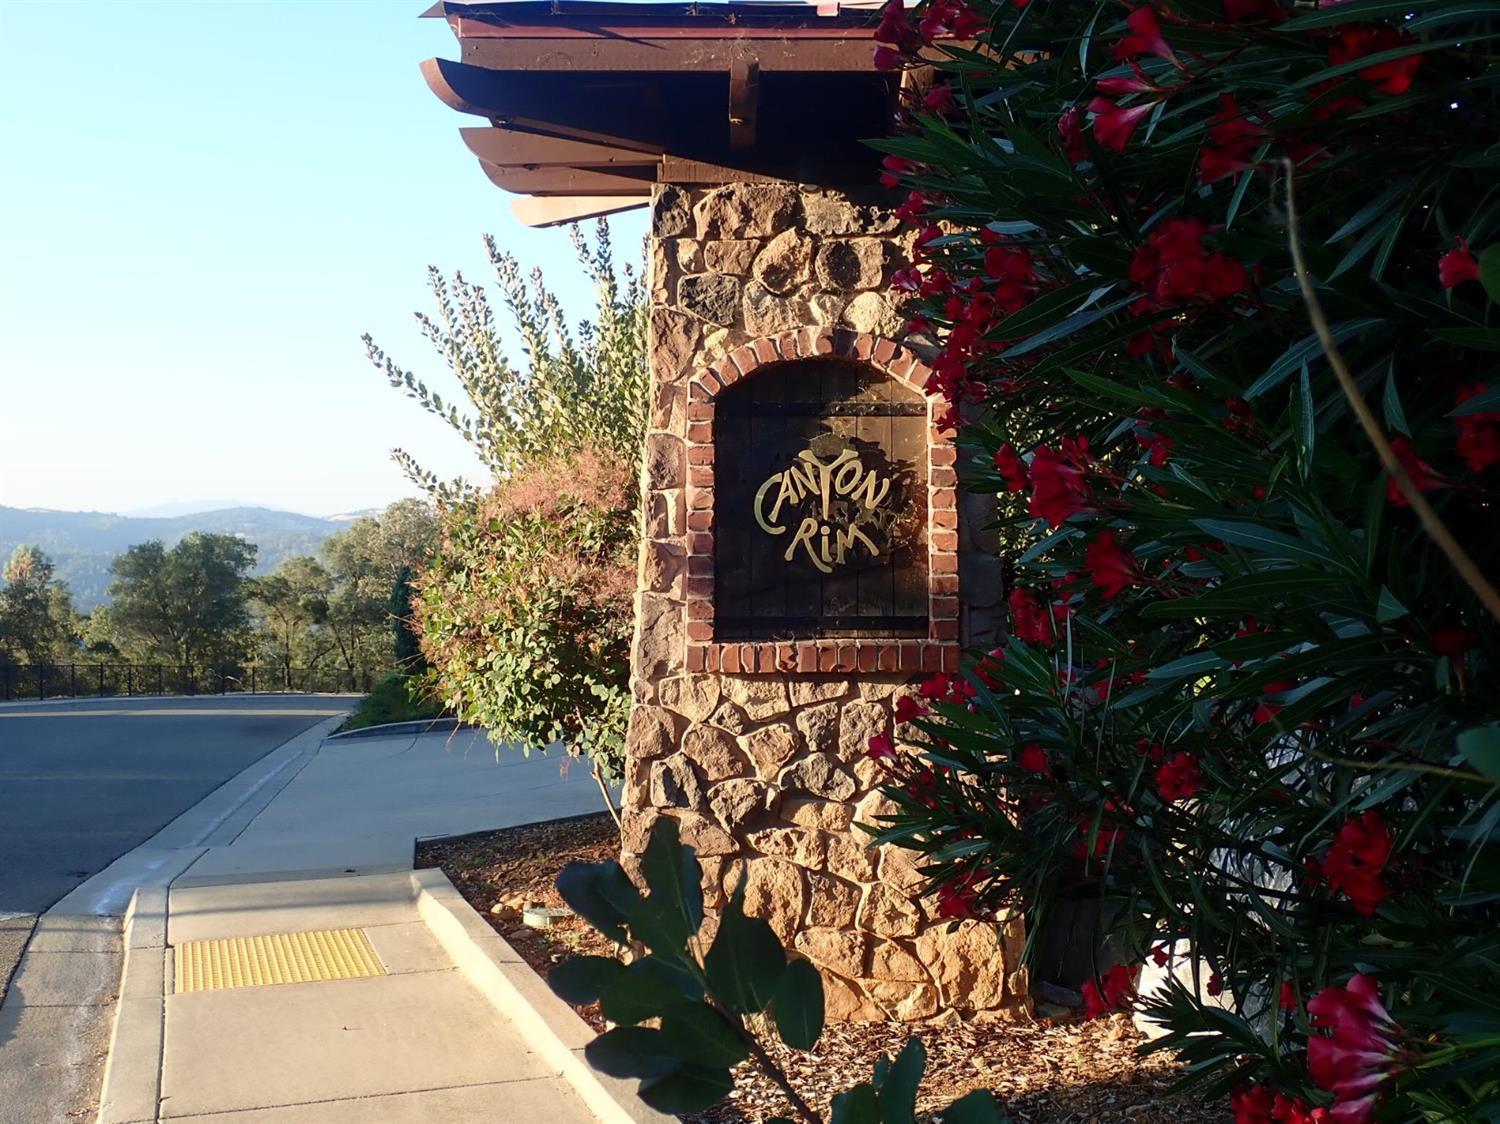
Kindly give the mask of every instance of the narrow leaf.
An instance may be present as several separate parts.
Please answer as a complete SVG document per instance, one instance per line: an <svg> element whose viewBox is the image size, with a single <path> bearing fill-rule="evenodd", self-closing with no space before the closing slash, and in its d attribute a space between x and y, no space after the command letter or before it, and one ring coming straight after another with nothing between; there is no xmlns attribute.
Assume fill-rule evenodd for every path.
<svg viewBox="0 0 1500 1124"><path fill-rule="evenodd" d="M1474 727L1459 734L1457 741L1458 751L1475 769L1492 779L1500 781L1500 726Z"/></svg>
<svg viewBox="0 0 1500 1124"><path fill-rule="evenodd" d="M783 1042L794 1049L809 1050L814 1047L823 1029L825 1009L822 979L816 968L807 960L794 960L788 964L776 988L773 1000L773 1009L778 1032Z"/></svg>

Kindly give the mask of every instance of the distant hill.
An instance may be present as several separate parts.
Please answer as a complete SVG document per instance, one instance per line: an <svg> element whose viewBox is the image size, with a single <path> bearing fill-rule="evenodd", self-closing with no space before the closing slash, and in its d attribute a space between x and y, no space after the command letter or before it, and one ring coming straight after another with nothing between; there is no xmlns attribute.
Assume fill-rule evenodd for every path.
<svg viewBox="0 0 1500 1124"><path fill-rule="evenodd" d="M350 516L343 515L328 519L260 507L245 506L166 517L133 517L107 513L14 508L0 505L0 565L18 545L34 542L51 557L73 593L75 605L84 612L107 600L111 560L132 545L159 538L169 547L192 531L235 534L259 546L257 573L269 572L288 556L314 553L327 537L348 527Z"/></svg>

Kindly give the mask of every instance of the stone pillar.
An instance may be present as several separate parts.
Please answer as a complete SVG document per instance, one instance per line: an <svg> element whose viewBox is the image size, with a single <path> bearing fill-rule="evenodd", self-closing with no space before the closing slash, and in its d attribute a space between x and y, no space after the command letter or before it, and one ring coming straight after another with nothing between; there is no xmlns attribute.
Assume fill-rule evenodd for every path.
<svg viewBox="0 0 1500 1124"><path fill-rule="evenodd" d="M1010 1012L1029 1006L1027 982L1019 964L1022 922L943 921L917 892L922 882L910 851L870 847L856 825L889 810L877 765L864 755L871 735L892 731L892 701L924 674L957 669L960 636L958 500L952 435L931 428L928 449L929 632L927 639L720 643L713 632L713 405L718 392L767 363L834 354L866 363L919 388L927 370L902 340L906 318L889 298L890 271L905 260L913 237L885 207L828 190L758 182L703 189L659 188L653 201L649 259L652 408L642 475L646 498L631 682L634 699L623 810L623 862L632 872L657 817L672 815L704 864L706 904L717 909L744 878L748 911L766 918L787 945L814 961L826 978L829 1017L840 1019L925 1018L945 1007Z"/></svg>

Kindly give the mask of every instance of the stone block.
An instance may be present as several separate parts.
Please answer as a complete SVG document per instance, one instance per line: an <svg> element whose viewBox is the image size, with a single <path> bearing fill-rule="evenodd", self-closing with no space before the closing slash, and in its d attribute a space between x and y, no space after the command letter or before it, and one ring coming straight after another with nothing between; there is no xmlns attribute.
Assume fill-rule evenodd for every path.
<svg viewBox="0 0 1500 1124"><path fill-rule="evenodd" d="M857 829L848 833L830 836L826 844L826 866L828 871L855 882L871 882L876 878L877 851L870 845L870 837Z"/></svg>
<svg viewBox="0 0 1500 1124"><path fill-rule="evenodd" d="M759 239L712 240L703 246L704 261L708 270L716 273L741 276L749 273L756 256L762 245Z"/></svg>
<svg viewBox="0 0 1500 1124"><path fill-rule="evenodd" d="M835 758L828 754L812 754L783 770L778 778L778 784L790 795L805 793L836 801L848 800L855 794L857 786L853 777L838 765Z"/></svg>
<svg viewBox="0 0 1500 1124"><path fill-rule="evenodd" d="M725 780L713 786L708 795L709 806L718 822L728 831L736 833L761 813L768 811L776 805L777 792L763 783L749 778L740 777Z"/></svg>
<svg viewBox="0 0 1500 1124"><path fill-rule="evenodd" d="M752 273L756 281L772 293L783 295L790 293L811 277L814 240L794 229L786 229L765 244L754 259Z"/></svg>
<svg viewBox="0 0 1500 1124"><path fill-rule="evenodd" d="M842 315L842 322L854 331L864 334L887 337L899 336L904 331L905 321L883 294L867 291L855 296L846 307Z"/></svg>
<svg viewBox="0 0 1500 1124"><path fill-rule="evenodd" d="M682 753L694 763L698 773L709 783L746 775L750 770L750 763L730 733L710 725L695 725L688 730L682 739Z"/></svg>
<svg viewBox="0 0 1500 1124"><path fill-rule="evenodd" d="M825 1015L829 1021L872 1021L885 1019L884 1012L868 1000L855 984L836 975L824 971Z"/></svg>
<svg viewBox="0 0 1500 1124"><path fill-rule="evenodd" d="M761 721L786 714L791 708L785 682L779 678L731 677L723 681L722 689L724 697L740 706L752 721Z"/></svg>
<svg viewBox="0 0 1500 1124"><path fill-rule="evenodd" d="M701 786L689 760L679 752L665 759L652 762L649 787L651 804L657 808L677 808L701 810L705 805Z"/></svg>
<svg viewBox="0 0 1500 1124"><path fill-rule="evenodd" d="M798 739L790 729L781 724L773 724L754 730L740 739L740 744L755 763L757 775L764 780L770 780L777 777L778 771L799 749Z"/></svg>
<svg viewBox="0 0 1500 1124"><path fill-rule="evenodd" d="M643 546L640 578L643 588L653 592L682 594L681 588L686 570L686 552L680 544L669 541L649 541Z"/></svg>
<svg viewBox="0 0 1500 1124"><path fill-rule="evenodd" d="M742 308L744 329L752 336L774 335L807 326L811 319L808 307L802 300L777 294L753 279L745 284Z"/></svg>
<svg viewBox="0 0 1500 1124"><path fill-rule="evenodd" d="M625 807L621 814L621 850L627 853L643 853L649 841L651 831L661 813L655 808L635 808Z"/></svg>
<svg viewBox="0 0 1500 1124"><path fill-rule="evenodd" d="M768 856L787 859L807 868L820 868L824 861L824 834L808 829L797 827L765 828L751 833L746 838L752 848Z"/></svg>
<svg viewBox="0 0 1500 1124"><path fill-rule="evenodd" d="M795 721L809 749L818 752L835 752L839 746L839 703L830 702L803 709L797 713Z"/></svg>
<svg viewBox="0 0 1500 1124"><path fill-rule="evenodd" d="M745 910L748 915L760 917L767 921L783 943L789 943L799 928L806 902L806 892L803 869L793 863L773 858L750 858L745 861Z"/></svg>
<svg viewBox="0 0 1500 1124"><path fill-rule="evenodd" d="M678 815L681 842L694 848L699 856L720 856L736 854L739 850L737 842L715 822L707 816L693 812L685 812Z"/></svg>
<svg viewBox="0 0 1500 1124"><path fill-rule="evenodd" d="M887 1014L889 1018L907 1022L923 1020L937 1014L939 1007L939 990L930 983L874 979L861 981L861 985L869 1000Z"/></svg>
<svg viewBox="0 0 1500 1124"><path fill-rule="evenodd" d="M854 810L850 804L834 802L814 797L792 797L783 801L780 810L780 818L786 822L820 831L836 833L847 832L853 820Z"/></svg>
<svg viewBox="0 0 1500 1124"><path fill-rule="evenodd" d="M638 629L634 644L632 667L634 675L644 679L660 679L678 671L684 643L682 603L660 594L643 594L638 597L637 613Z"/></svg>
<svg viewBox="0 0 1500 1124"><path fill-rule="evenodd" d="M660 687L660 699L663 707L685 717L692 722L701 722L709 719L718 705L720 697L720 684L716 675L691 675L678 677L664 681Z"/></svg>
<svg viewBox="0 0 1500 1124"><path fill-rule="evenodd" d="M839 291L867 290L879 287L884 279L885 244L877 238L856 238L843 240L829 240L819 247L816 258L816 272L819 283L827 288Z"/></svg>
<svg viewBox="0 0 1500 1124"><path fill-rule="evenodd" d="M846 679L800 679L790 682L790 696L792 704L799 706L843 698L850 694L853 685Z"/></svg>
<svg viewBox="0 0 1500 1124"><path fill-rule="evenodd" d="M674 237L687 231L692 218L688 193L681 188L673 186L662 186L657 189L651 205L651 235L657 239Z"/></svg>
<svg viewBox="0 0 1500 1124"><path fill-rule="evenodd" d="M867 939L864 934L844 929L811 928L800 931L794 939L794 948L819 967L846 977L864 976Z"/></svg>
<svg viewBox="0 0 1500 1124"><path fill-rule="evenodd" d="M664 432L654 432L647 435L644 450L644 477L648 488L655 490L665 490L681 487L684 482L684 444L680 437Z"/></svg>
<svg viewBox="0 0 1500 1124"><path fill-rule="evenodd" d="M864 229L862 221L861 208L843 196L833 193L820 191L807 193L802 196L803 224L810 233L818 235L843 235L859 233Z"/></svg>
<svg viewBox="0 0 1500 1124"><path fill-rule="evenodd" d="M850 702L843 707L839 727L838 753L841 759L847 762L853 762L866 758L869 740L876 735L889 732L890 716L881 704L865 702Z"/></svg>
<svg viewBox="0 0 1500 1124"><path fill-rule="evenodd" d="M768 238L791 226L796 213L798 200L795 190L789 185L760 183L733 183L715 189L700 199L693 209L697 237L701 240Z"/></svg>
<svg viewBox="0 0 1500 1124"><path fill-rule="evenodd" d="M928 972L909 947L903 942L887 939L878 939L874 942L871 954L869 975L872 979L893 981L926 982L930 979Z"/></svg>
<svg viewBox="0 0 1500 1124"><path fill-rule="evenodd" d="M740 735L751 729L752 724L742 708L734 702L725 700L714 711L709 720L712 724L733 734Z"/></svg>
<svg viewBox="0 0 1500 1124"><path fill-rule="evenodd" d="M807 878L809 889L809 900L807 922L809 926L834 928L852 928L855 924L861 894L859 888L842 879L826 873L809 872Z"/></svg>
<svg viewBox="0 0 1500 1124"><path fill-rule="evenodd" d="M706 322L723 326L731 326L736 322L740 292L740 282L732 276L708 273L683 276L679 283L677 300L680 307L692 315Z"/></svg>
<svg viewBox="0 0 1500 1124"><path fill-rule="evenodd" d="M639 705L634 707L629 717L626 738L626 754L632 759L650 759L665 756L677 750L676 724L671 714L659 706Z"/></svg>
<svg viewBox="0 0 1500 1124"><path fill-rule="evenodd" d="M837 325L841 320L845 309L849 301L849 297L842 293L816 293L809 300L808 304L811 323L818 325Z"/></svg>
<svg viewBox="0 0 1500 1124"><path fill-rule="evenodd" d="M892 845L886 845L879 848L880 852L878 866L880 882L914 897L927 882L926 876L921 873L919 867L927 862L926 857L920 852Z"/></svg>
<svg viewBox="0 0 1500 1124"><path fill-rule="evenodd" d="M867 886L857 917L857 924L861 929L886 937L915 937L921 930L923 918L918 906L904 894L880 884ZM929 962L918 953L924 964Z"/></svg>
<svg viewBox="0 0 1500 1124"><path fill-rule="evenodd" d="M998 927L990 923L974 920L965 920L953 925L930 928L915 941L915 953L938 985L944 1005L960 1009L988 1009L1004 1005L1009 997L1006 981L1008 967Z"/></svg>
<svg viewBox="0 0 1500 1124"><path fill-rule="evenodd" d="M672 383L688 370L703 329L699 321L679 310L661 305L652 308L650 316L650 351L654 376L659 383Z"/></svg>

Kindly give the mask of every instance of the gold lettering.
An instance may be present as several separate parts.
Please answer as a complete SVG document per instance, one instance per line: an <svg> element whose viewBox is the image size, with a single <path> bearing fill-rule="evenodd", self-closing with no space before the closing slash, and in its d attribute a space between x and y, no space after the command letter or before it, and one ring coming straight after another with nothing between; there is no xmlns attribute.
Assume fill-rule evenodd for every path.
<svg viewBox="0 0 1500 1124"><path fill-rule="evenodd" d="M833 568L819 558L812 541L819 528L818 520L809 516L804 518L788 547L784 555L784 560L790 562L799 546L804 548L809 561L818 569L825 573L831 572Z"/></svg>
<svg viewBox="0 0 1500 1124"><path fill-rule="evenodd" d="M879 510L890 497L893 479L865 467L856 448L844 447L830 460L822 460L812 448L802 449L786 469L768 476L757 489L753 502L753 516L758 526L769 535L784 535L788 528L782 522L785 513L815 498L817 515L803 514L783 555L788 563L801 552L814 567L825 574L848 561L857 543L873 557L880 557L880 549L862 524L879 528L889 522ZM839 513L834 511L834 499L841 501ZM843 501L855 505L851 513ZM818 446L827 453L827 444Z"/></svg>

